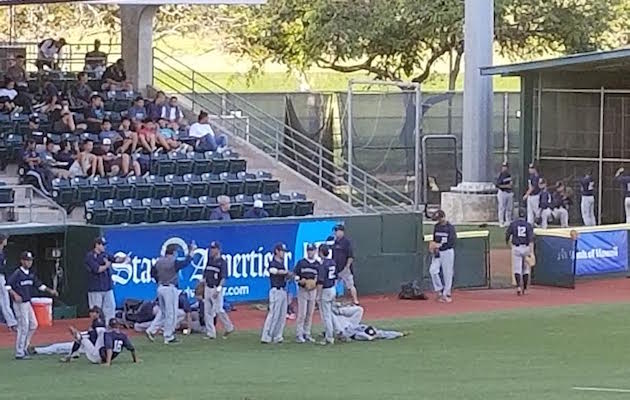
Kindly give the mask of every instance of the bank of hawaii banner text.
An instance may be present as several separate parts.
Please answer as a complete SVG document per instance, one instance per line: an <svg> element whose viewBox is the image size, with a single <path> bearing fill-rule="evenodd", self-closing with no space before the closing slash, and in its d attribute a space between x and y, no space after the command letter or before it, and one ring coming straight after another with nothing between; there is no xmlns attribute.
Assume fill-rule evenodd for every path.
<svg viewBox="0 0 630 400"><path fill-rule="evenodd" d="M130 258L130 263L113 264L113 274L114 290L117 306L121 306L125 299L136 299L147 300L154 299L156 295L156 283L151 277L151 268L159 256L164 254L167 245L174 244L179 247L178 258L186 257L189 243L194 240L198 247L192 255L190 264L179 272L179 287L188 293L191 298L194 294L194 289L201 278L208 254L209 243L215 240L221 242L223 255L228 265L228 275L225 291L226 299L233 302L267 300L269 287L268 263L272 258L272 249L275 243L282 242L289 248L284 263L291 269L305 254L305 248L308 243L322 244L332 233L333 227L341 221L335 220L319 220L302 222L253 224L242 224L215 226L211 225L157 226L142 228L107 229L104 234L108 242L108 252L120 255L128 254ZM288 290L295 290L295 285L290 285Z"/></svg>

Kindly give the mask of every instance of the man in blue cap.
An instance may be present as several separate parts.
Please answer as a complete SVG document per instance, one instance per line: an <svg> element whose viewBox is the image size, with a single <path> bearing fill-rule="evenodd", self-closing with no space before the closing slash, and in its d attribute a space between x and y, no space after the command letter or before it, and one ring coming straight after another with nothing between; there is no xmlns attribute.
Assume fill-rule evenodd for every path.
<svg viewBox="0 0 630 400"><path fill-rule="evenodd" d="M294 269L294 276L298 286L297 300L298 308L296 330L296 339L297 343L316 342L311 336L312 319L314 311L317 291L317 283L320 263L317 259L316 245L308 243L306 247L306 257L298 261Z"/></svg>
<svg viewBox="0 0 630 400"><path fill-rule="evenodd" d="M214 323L215 317L221 322L224 328L223 338L225 338L234 331L234 327L224 308L223 290L227 276L227 261L221 257L221 244L217 241L213 241L210 245L209 253L206 266L203 275L205 283L204 294L204 318L206 329L206 338L212 339L216 339L216 331Z"/></svg>

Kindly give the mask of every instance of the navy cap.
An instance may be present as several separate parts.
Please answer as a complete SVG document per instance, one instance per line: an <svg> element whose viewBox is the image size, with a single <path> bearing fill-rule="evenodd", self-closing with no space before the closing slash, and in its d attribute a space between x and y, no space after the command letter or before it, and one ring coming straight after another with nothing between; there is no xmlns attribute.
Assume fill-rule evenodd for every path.
<svg viewBox="0 0 630 400"><path fill-rule="evenodd" d="M88 312L91 313L96 313L101 314L102 312L101 308L97 306L94 306L90 308Z"/></svg>
<svg viewBox="0 0 630 400"><path fill-rule="evenodd" d="M336 226L335 224L334 231L345 231L345 226L342 224L337 224Z"/></svg>
<svg viewBox="0 0 630 400"><path fill-rule="evenodd" d="M33 254L29 251L25 251L21 253L21 255L20 259L23 260L32 260L34 259Z"/></svg>
<svg viewBox="0 0 630 400"><path fill-rule="evenodd" d="M94 245L100 244L102 245L106 245L107 243L106 239L103 237L99 237L94 240Z"/></svg>
<svg viewBox="0 0 630 400"><path fill-rule="evenodd" d="M535 164L533 163L534 162L530 163L528 167L531 168L535 168Z"/></svg>
<svg viewBox="0 0 630 400"><path fill-rule="evenodd" d="M440 209L435 212L432 217L432 220L436 221L440 219L445 218L445 213L444 211Z"/></svg>
<svg viewBox="0 0 630 400"><path fill-rule="evenodd" d="M212 248L221 249L221 245L220 242L216 241L212 241L210 244L210 248Z"/></svg>
<svg viewBox="0 0 630 400"><path fill-rule="evenodd" d="M329 245L324 243L319 246L319 250L323 255L327 256L330 250L330 249Z"/></svg>
<svg viewBox="0 0 630 400"><path fill-rule="evenodd" d="M312 251L316 250L316 246L314 244L310 243L307 246L307 251Z"/></svg>
<svg viewBox="0 0 630 400"><path fill-rule="evenodd" d="M117 318L111 318L109 321L109 327L112 328L118 328L122 326L123 325L121 320Z"/></svg>
<svg viewBox="0 0 630 400"><path fill-rule="evenodd" d="M277 251L287 251L287 249L284 243L277 243L274 247L274 252Z"/></svg>

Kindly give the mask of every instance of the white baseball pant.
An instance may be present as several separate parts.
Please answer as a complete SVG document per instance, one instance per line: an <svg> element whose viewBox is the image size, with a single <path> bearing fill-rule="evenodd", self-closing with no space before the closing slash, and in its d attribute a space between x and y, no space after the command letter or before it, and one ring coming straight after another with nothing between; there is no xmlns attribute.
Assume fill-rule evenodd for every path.
<svg viewBox="0 0 630 400"><path fill-rule="evenodd" d="M541 211L541 228L546 229L549 222L555 220L553 219L558 219L562 228L568 228L568 221L569 217L568 212L566 209L560 207L553 209L547 208Z"/></svg>
<svg viewBox="0 0 630 400"><path fill-rule="evenodd" d="M157 333L158 329L162 326L163 332L164 341L167 342L171 340L175 337L175 330L178 323L177 318L178 302L179 290L173 285L159 285L157 291L159 310L152 323L147 330L148 333L153 334Z"/></svg>
<svg viewBox="0 0 630 400"><path fill-rule="evenodd" d="M439 252L439 257L433 257L429 270L435 292L441 293L444 296L451 296L454 273L454 262L455 256L454 249L450 249ZM440 276L440 269L443 275L444 283Z"/></svg>
<svg viewBox="0 0 630 400"><path fill-rule="evenodd" d="M88 303L90 308L96 306L102 309L105 320L105 323L108 324L111 319L115 317L115 299L113 289L108 291L88 292Z"/></svg>
<svg viewBox="0 0 630 400"><path fill-rule="evenodd" d="M296 337L301 338L311 336L311 328L314 311L317 291L315 290L307 290L306 288L298 287L298 293L297 297L298 309L296 323Z"/></svg>
<svg viewBox="0 0 630 400"><path fill-rule="evenodd" d="M531 252L530 246L525 245L521 245L517 246L512 246L512 270L513 274L517 274L521 275L526 274L530 274L530 266L525 263L525 259Z"/></svg>
<svg viewBox="0 0 630 400"><path fill-rule="evenodd" d="M0 312L2 312L5 321L8 327L13 327L17 325L17 322L14 314L11 309L10 302L9 293L6 287L6 280L4 274L0 274Z"/></svg>
<svg viewBox="0 0 630 400"><path fill-rule="evenodd" d="M216 328L214 324L215 315L223 326L226 333L230 333L235 329L228 315L223 308L224 302L222 290L217 290L217 288L210 288L207 286L204 287L204 317L206 328L206 335L211 338L216 338ZM286 317L286 301L285 304L285 314L282 315Z"/></svg>
<svg viewBox="0 0 630 400"><path fill-rule="evenodd" d="M325 338L326 342L330 343L334 343L334 335L335 329L333 319L333 303L335 299L336 295L336 290L334 286L330 288L322 289L319 309L321 318L325 328Z"/></svg>
<svg viewBox="0 0 630 400"><path fill-rule="evenodd" d="M581 213L584 225L587 226L594 226L597 224L594 212L594 196L581 196Z"/></svg>
<svg viewBox="0 0 630 400"><path fill-rule="evenodd" d="M510 224L512 219L513 201L514 192L507 192L502 190L498 190L497 194L498 208L498 220L501 227L506 226Z"/></svg>
<svg viewBox="0 0 630 400"><path fill-rule="evenodd" d="M286 322L287 304L288 306L287 294L285 289L271 288L269 292L269 310L265 320L261 337L261 341L267 343L273 342L278 343L283 341L283 333Z"/></svg>
<svg viewBox="0 0 630 400"><path fill-rule="evenodd" d="M626 197L624 201L625 211L626 219L626 223L630 223L630 197Z"/></svg>
<svg viewBox="0 0 630 400"><path fill-rule="evenodd" d="M30 301L18 303L14 302L13 307L17 322L16 353L15 352L16 357L24 357L27 353L27 348L29 347L31 339L38 326L35 314Z"/></svg>
<svg viewBox="0 0 630 400"><path fill-rule="evenodd" d="M527 198L527 222L533 225L535 221L540 215L540 194L536 195L529 195Z"/></svg>

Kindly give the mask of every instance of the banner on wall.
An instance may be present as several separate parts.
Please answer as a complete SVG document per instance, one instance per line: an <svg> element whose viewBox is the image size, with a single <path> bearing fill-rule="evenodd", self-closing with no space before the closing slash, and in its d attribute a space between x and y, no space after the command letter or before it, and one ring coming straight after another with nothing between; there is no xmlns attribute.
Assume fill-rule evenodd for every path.
<svg viewBox="0 0 630 400"><path fill-rule="evenodd" d="M150 300L156 298L156 283L151 277L151 268L159 257L164 253L167 246L173 243L179 247L178 257L185 258L188 252L188 243L194 240L199 248L193 252L190 264L179 272L179 288L187 292L190 298L194 297L194 289L202 277L208 254L207 247L211 241L219 241L222 245L222 253L228 264L228 276L224 290L226 299L233 302L243 302L264 300L268 298L269 283L268 264L272 258L272 248L278 242L283 242L288 248L285 258L285 264L291 269L304 256L307 243L324 243L339 220L320 220L289 223L273 223L226 225L221 226L199 225L174 226L170 225L135 228L106 229L104 235L108 242L108 252L113 254L122 253L129 255L130 263L116 263L112 265L115 299L119 308L127 298ZM289 291L295 292L295 285L289 285Z"/></svg>
<svg viewBox="0 0 630 400"><path fill-rule="evenodd" d="M623 230L616 231L582 232L578 237L575 257L576 259L576 276L582 276L595 275L628 271L627 231Z"/></svg>

